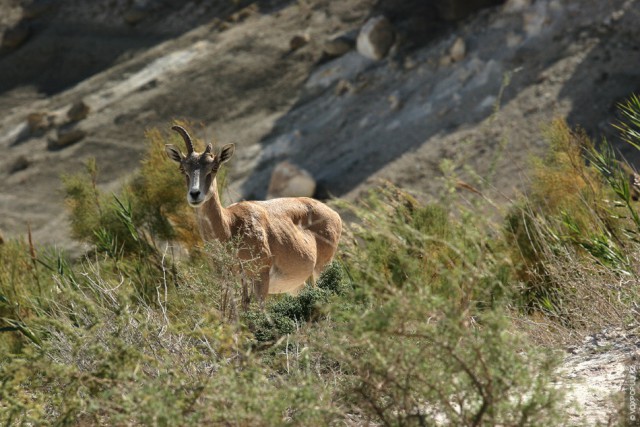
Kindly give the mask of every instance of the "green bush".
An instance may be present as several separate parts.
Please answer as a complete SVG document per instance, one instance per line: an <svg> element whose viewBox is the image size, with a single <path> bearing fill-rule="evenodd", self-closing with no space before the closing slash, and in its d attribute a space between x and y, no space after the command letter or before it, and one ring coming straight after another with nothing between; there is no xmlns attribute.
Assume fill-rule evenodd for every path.
<svg viewBox="0 0 640 427"><path fill-rule="evenodd" d="M130 182L126 183L119 194L106 194L100 190L98 185L99 175L98 167L94 158L88 161L85 173L63 176L63 184L69 209L73 234L76 239L95 244L97 248L113 257L150 250L158 240L178 240L193 246L199 239L193 214L185 201L185 188L184 179L176 169L174 164L166 159L163 148L166 143L182 143L178 136L172 135L168 137L157 130L149 130L146 135L147 149L142 159L140 171L136 173Z"/></svg>
<svg viewBox="0 0 640 427"><path fill-rule="evenodd" d="M273 342L285 335L295 333L297 328L312 320L318 320L322 315L322 307L327 305L332 299L332 295L342 295L347 287L346 281L340 264L334 261L320 276L315 286L306 285L296 296L285 294L273 302L269 302L264 310L259 308L248 311L245 315L245 321L258 342Z"/></svg>
<svg viewBox="0 0 640 427"><path fill-rule="evenodd" d="M623 324L628 317L629 303L638 296L638 286L633 260L638 249L636 236L640 225L629 187L629 178L613 155L613 151L606 141L597 148L583 133L573 131L562 121L555 121L547 133L551 145L544 160L535 160L529 192L513 204L505 222L505 237L515 269L515 276L521 284L515 303L530 316L541 314L570 333L598 328L612 323ZM629 282L624 286L612 285L622 281Z"/></svg>
<svg viewBox="0 0 640 427"><path fill-rule="evenodd" d="M321 352L343 372L345 387L338 392L346 412L359 414L365 422L389 425L552 425L558 422L561 412L559 392L550 384L556 360L551 355L532 349L523 354L515 350L526 347L526 339L512 331L503 308L511 303L510 268L498 235L477 226L485 220L461 210L454 214L437 205L421 205L405 192L387 186L373 191L362 207L351 208L363 221L348 238L351 243L345 250L350 275L354 278L355 296L364 295L361 311L333 312L332 317L342 321L333 325L333 333L319 332L311 341L322 343Z"/></svg>
<svg viewBox="0 0 640 427"><path fill-rule="evenodd" d="M229 425L275 425L287 420L304 425L324 423L324 413L330 413L327 394L312 378L298 377L294 386L249 356L250 342L240 329L210 311L202 296L207 290L207 284L192 284L179 295L160 289L158 305L131 304L123 288L96 275L97 265L85 265L85 280L76 285L67 280L60 281L61 293L54 304L31 325L42 338L42 345L27 347L18 358L0 361L0 421L4 424L79 424ZM184 296L192 301L200 301L185 319L184 312L174 311L172 301Z"/></svg>
<svg viewBox="0 0 640 427"><path fill-rule="evenodd" d="M56 279L62 274L70 274L70 267L64 254L50 249L39 250L30 242L25 242L21 240L10 240L0 244L0 361L3 355L18 353L22 350L25 344L32 343L40 344L40 341L29 325L32 319L41 315L40 309L49 305L51 301L59 292Z"/></svg>

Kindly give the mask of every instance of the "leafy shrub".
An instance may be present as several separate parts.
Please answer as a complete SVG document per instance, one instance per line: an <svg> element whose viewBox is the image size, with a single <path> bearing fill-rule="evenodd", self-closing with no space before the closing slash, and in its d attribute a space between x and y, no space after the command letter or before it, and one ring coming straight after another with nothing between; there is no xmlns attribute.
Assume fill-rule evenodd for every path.
<svg viewBox="0 0 640 427"><path fill-rule="evenodd" d="M373 190L361 206L351 206L352 211L364 221L348 233L344 259L355 288L345 294L347 299L362 302L356 306L334 305L329 315L335 320L328 330L313 329L310 340L324 357L324 366L341 372L344 384L337 392L344 414L356 414L365 423L388 425L548 425L556 423L560 413L558 392L550 386L551 373L556 362L552 356L534 351L519 353L513 350L526 345L523 337L511 332L502 307L510 301L506 288L509 282L508 265L500 254L499 234L487 233L475 226L480 219L463 211L452 214L439 205L422 205L405 192L389 185Z"/></svg>
<svg viewBox="0 0 640 427"><path fill-rule="evenodd" d="M465 210L459 211L457 220L443 205L433 204L420 205L410 194L391 186L387 185L375 190L364 202L364 207L351 207L362 220L362 224L355 224L345 238L353 243L345 252L345 260L357 290L375 300L386 297L389 292L396 288L418 292L425 287L457 300L462 310L470 304L480 303L491 306L494 300L504 294L509 277L508 261L500 253L500 240L485 219ZM461 292L453 295L455 286L462 286ZM479 270L473 266L483 266ZM383 277L377 275L382 271Z"/></svg>
<svg viewBox="0 0 640 427"><path fill-rule="evenodd" d="M158 130L149 130L146 135L147 149L142 159L140 172L136 173L131 182L126 184L119 195L104 194L98 187L98 168L94 158L88 161L86 173L62 176L74 237L81 240L93 243L100 249L115 256L121 253L133 253L154 245L153 239L173 240L177 239L191 245L199 241L194 217L185 200L185 190L184 179L176 169L174 163L169 161L164 153L164 144L171 142L179 144L179 137L172 134L170 140Z"/></svg>
<svg viewBox="0 0 640 427"><path fill-rule="evenodd" d="M69 272L70 267L63 253L45 249L40 252L35 247L32 242L25 242L21 240L9 240L0 245L0 355L5 355L20 351L27 342L37 343L41 342L28 325L32 319L40 315L39 308L48 306L51 300L59 291L56 287L53 279L55 275Z"/></svg>
<svg viewBox="0 0 640 427"><path fill-rule="evenodd" d="M343 295L346 284L340 264L334 260L319 277L315 286L307 285L296 295L285 294L273 302L269 302L264 310L256 309L249 311L245 314L245 321L258 342L273 342L285 335L295 333L296 327L312 320L317 320L321 315L321 308L330 302L332 295Z"/></svg>
<svg viewBox="0 0 640 427"><path fill-rule="evenodd" d="M274 425L287 420L301 424L323 424L324 413L330 413L325 394L312 378L299 377L294 388L287 381L248 356L249 342L240 330L211 312L201 296L206 293L208 284L193 282L178 295L160 290L157 306L130 303L124 288L95 273L99 266L86 264L82 282L75 284L65 278L59 281L61 292L55 304L42 314L32 326L43 339L42 345L25 348L20 358L0 362L0 421L4 424L89 424L226 425ZM173 309L172 299L183 297L200 303L190 307L191 315Z"/></svg>
<svg viewBox="0 0 640 427"><path fill-rule="evenodd" d="M506 218L505 235L521 286L517 305L530 314L541 313L570 332L588 330L616 322L625 322L628 302L637 296L638 288L632 261L637 246L634 240L639 229L635 223L635 210L629 188L629 179L606 142L597 148L583 133L572 131L563 121L555 121L549 131L550 147L546 159L535 161L530 191L515 204ZM625 285L613 285L624 281Z"/></svg>
<svg viewBox="0 0 640 427"><path fill-rule="evenodd" d="M603 203L611 194L604 184L598 171L585 163L585 153L594 149L592 143L584 134L570 130L564 121L557 120L552 124L547 133L550 145L547 155L544 159L535 159L530 190L525 198L513 207L506 220L508 237L513 237L514 258L522 260L526 270L537 270L540 266L540 256L544 256L544 246L555 245L572 244L585 250L602 261L617 261L616 256L605 250L613 239L610 213Z"/></svg>

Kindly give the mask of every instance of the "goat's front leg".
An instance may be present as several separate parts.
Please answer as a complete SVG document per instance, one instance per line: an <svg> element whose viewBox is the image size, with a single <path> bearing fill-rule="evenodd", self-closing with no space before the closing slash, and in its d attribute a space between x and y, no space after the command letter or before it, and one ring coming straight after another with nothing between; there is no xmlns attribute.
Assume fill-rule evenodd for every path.
<svg viewBox="0 0 640 427"><path fill-rule="evenodd" d="M249 307L250 303L249 283L252 281L248 278L244 274L241 279L242 293L241 300L243 311L247 311Z"/></svg>
<svg viewBox="0 0 640 427"><path fill-rule="evenodd" d="M261 270L257 279L254 283L254 291L257 296L260 303L262 307L264 307L264 303L267 297L269 289L270 275L270 267L266 267Z"/></svg>

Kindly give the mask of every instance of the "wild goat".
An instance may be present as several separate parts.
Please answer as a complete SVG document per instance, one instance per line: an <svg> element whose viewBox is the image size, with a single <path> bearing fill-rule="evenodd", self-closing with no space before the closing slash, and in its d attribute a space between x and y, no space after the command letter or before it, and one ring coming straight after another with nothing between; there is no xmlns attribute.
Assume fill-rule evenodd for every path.
<svg viewBox="0 0 640 427"><path fill-rule="evenodd" d="M305 197L280 198L264 201L243 201L223 208L217 189L216 176L221 165L232 157L235 148L233 144L224 145L217 154L213 153L212 145L208 144L204 152L199 153L194 150L191 138L185 129L178 125L171 128L181 135L187 147L187 156L172 144L165 147L169 158L180 164L180 170L185 174L187 183L187 202L196 209L197 219L203 239L207 241L215 239L225 242L236 239L241 243L238 255L241 260L253 263L255 272L252 278L254 289L260 299L264 299L268 293L296 292L310 277L315 280L335 255L342 229L342 222L339 214L320 201Z"/></svg>

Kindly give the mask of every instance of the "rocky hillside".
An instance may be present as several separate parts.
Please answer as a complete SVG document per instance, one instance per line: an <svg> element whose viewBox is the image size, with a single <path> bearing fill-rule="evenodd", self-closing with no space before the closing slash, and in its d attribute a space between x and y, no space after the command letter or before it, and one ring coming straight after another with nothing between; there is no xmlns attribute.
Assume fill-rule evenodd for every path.
<svg viewBox="0 0 640 427"><path fill-rule="evenodd" d="M395 1L393 7L372 0L223 2L35 0L31 2L1 0L0 143L4 154L0 159L0 229L7 236L24 235L29 223L37 241L71 247L58 176L80 170L88 157L96 157L100 168L100 185L115 189L136 167L144 148L144 130L151 127L168 128L174 118L188 120L199 137L237 143L229 198L264 197L272 170L279 161L287 160L309 171L318 183L318 195L353 197L377 178L386 178L428 197L438 185L442 160L492 174L495 187L508 195L522 185L527 158L543 149L542 127L557 115L595 135L610 134L610 122L615 119L615 104L638 89L638 1L628 0L525 0L462 2ZM387 15L390 40L375 60L356 48L356 37L369 18ZM474 4L469 8L450 8L446 4ZM623 147L622 153L633 160L635 153Z"/></svg>

